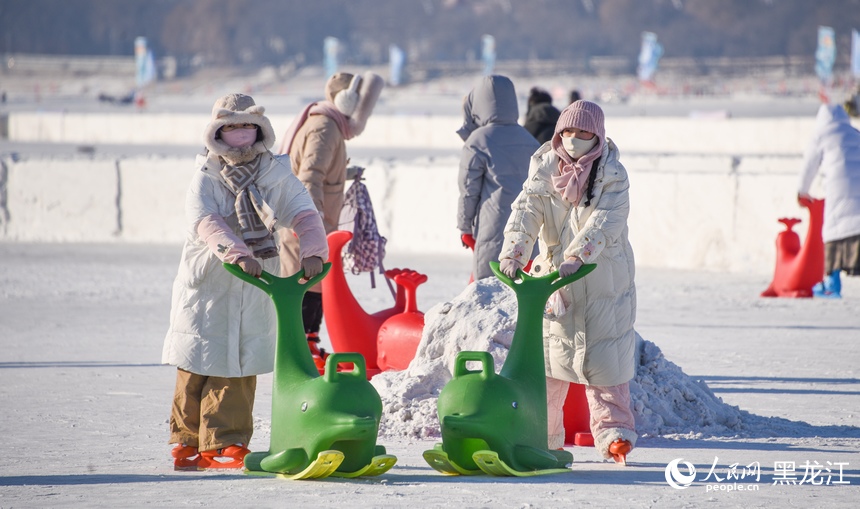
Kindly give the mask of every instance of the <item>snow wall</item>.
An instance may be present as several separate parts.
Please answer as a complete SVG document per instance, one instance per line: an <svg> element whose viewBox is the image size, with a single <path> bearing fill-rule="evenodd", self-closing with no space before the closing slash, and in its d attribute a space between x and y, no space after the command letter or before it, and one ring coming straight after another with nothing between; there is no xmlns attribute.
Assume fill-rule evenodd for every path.
<svg viewBox="0 0 860 509"><path fill-rule="evenodd" d="M618 144L631 181L630 237L639 266L759 273L771 273L775 259L775 237L783 228L777 218L794 216L804 221L794 228L804 237L808 214L796 204L796 184L803 151L811 137L813 118L708 119L627 117L607 120L607 132ZM95 155L5 156L0 161L0 240L54 242L181 242L184 234L184 195L193 167L193 149L187 157L157 155L113 157ZM456 221L458 154L461 143L453 131L460 123L458 116L386 116L373 116L363 135L347 143L358 155L350 163L366 167L366 183L370 191L381 233L389 239L388 252L462 253ZM199 134L209 118L205 115L55 113L10 113L8 123L10 141L39 143L201 146ZM277 134L283 132L292 120L289 116L270 115Z"/></svg>

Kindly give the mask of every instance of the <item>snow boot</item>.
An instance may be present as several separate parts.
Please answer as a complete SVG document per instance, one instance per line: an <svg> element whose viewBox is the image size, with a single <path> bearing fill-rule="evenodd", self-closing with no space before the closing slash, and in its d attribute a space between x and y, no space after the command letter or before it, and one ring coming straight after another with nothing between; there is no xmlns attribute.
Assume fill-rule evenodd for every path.
<svg viewBox="0 0 860 509"><path fill-rule="evenodd" d="M244 468L244 464L243 459L250 451L241 444L234 444L221 449L200 452L200 459L197 467L204 469L240 469Z"/></svg>
<svg viewBox="0 0 860 509"><path fill-rule="evenodd" d="M307 337L308 345L312 355L312 357L316 366L321 372L324 371L326 359L329 354L324 349L319 347L320 338L318 337L318 333L307 333Z"/></svg>
<svg viewBox="0 0 860 509"><path fill-rule="evenodd" d="M825 298L841 298L841 289L840 270L835 270L828 275L827 275L823 281L816 284L812 289L814 297Z"/></svg>
<svg viewBox="0 0 860 509"><path fill-rule="evenodd" d="M618 439L611 443L608 450L617 464L624 466L627 466L626 458L627 454L632 450L632 446L628 440Z"/></svg>
<svg viewBox="0 0 860 509"><path fill-rule="evenodd" d="M185 444L178 444L171 452L171 454L174 459L174 469L179 471L190 470L194 471L198 470L198 467L201 457L196 447L192 447Z"/></svg>

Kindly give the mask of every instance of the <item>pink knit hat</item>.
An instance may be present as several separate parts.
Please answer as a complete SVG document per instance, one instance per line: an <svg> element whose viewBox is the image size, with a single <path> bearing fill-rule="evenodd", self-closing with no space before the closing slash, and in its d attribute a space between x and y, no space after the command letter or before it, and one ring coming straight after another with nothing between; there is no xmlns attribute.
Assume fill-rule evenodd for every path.
<svg viewBox="0 0 860 509"><path fill-rule="evenodd" d="M552 184L564 199L575 205L579 205L587 186L588 175L592 170L592 164L602 153L605 143L604 114L601 108L593 102L583 100L579 100L572 103L562 111L556 125L554 134L551 141L551 146L554 152L558 157L558 173L551 176ZM561 140L560 133L569 128L576 128L593 133L598 137L598 144L587 153L574 161L564 148Z"/></svg>
<svg viewBox="0 0 860 509"><path fill-rule="evenodd" d="M605 140L604 114L601 108L595 103L584 100L579 100L572 103L562 111L555 127L556 136L566 129L572 128L576 128L596 134L602 141Z"/></svg>

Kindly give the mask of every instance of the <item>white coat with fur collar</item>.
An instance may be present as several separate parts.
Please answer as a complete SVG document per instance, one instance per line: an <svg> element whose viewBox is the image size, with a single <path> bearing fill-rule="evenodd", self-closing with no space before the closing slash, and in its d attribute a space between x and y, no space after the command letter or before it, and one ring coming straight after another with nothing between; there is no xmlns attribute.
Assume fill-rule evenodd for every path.
<svg viewBox="0 0 860 509"><path fill-rule="evenodd" d="M505 242L499 258L520 258L523 253L531 253L534 243L538 240L540 253L532 265L532 275L543 276L555 270L566 257L578 256L584 263L597 263L596 269L588 275L560 290L569 304L567 312L556 321L544 320L544 348L547 376L578 383L605 386L620 385L632 379L635 373L635 337L634 326L636 307L634 256L628 239L629 185L626 170L619 161L617 146L608 138L597 167L591 203L585 207L585 197L577 208L562 198L551 183L551 175L558 171L558 157L547 142L532 156L528 177L519 196L512 206L512 212L505 229Z"/></svg>
<svg viewBox="0 0 860 509"><path fill-rule="evenodd" d="M277 324L273 304L264 292L227 272L219 259L198 236L197 226L205 216L219 214L238 235L239 229L235 208L235 197L223 181L220 172L223 164L215 154L197 156L197 168L186 197L186 212L188 228L177 277L174 281L169 329L164 342L162 362L201 375L227 377L241 377L267 373L273 370ZM276 212L278 232L290 224L301 210L317 210L305 188L292 173L287 163L275 158L267 151L262 154L255 184L265 200ZM261 261L263 269L275 275L279 274L279 260L275 257Z"/></svg>

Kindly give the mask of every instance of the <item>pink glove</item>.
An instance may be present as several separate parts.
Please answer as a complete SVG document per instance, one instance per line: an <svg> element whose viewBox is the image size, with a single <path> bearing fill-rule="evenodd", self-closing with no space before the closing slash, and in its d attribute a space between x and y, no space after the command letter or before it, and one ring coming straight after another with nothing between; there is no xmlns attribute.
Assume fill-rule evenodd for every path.
<svg viewBox="0 0 860 509"><path fill-rule="evenodd" d="M583 263L579 258L569 258L562 262L558 269L559 277L563 278L575 273L582 267Z"/></svg>
<svg viewBox="0 0 860 509"><path fill-rule="evenodd" d="M254 277L259 277L262 272L262 268L260 264L257 260L252 257L245 256L240 258L237 262L239 266L245 273Z"/></svg>
<svg viewBox="0 0 860 509"><path fill-rule="evenodd" d="M517 272L522 269L524 265L520 262L516 260L509 258L505 258L500 263L500 271L510 278L514 280L517 276Z"/></svg>
<svg viewBox="0 0 860 509"><path fill-rule="evenodd" d="M321 257L317 256L311 256L305 258L301 260L301 267L304 272L304 279L309 279L316 276L322 272L323 266L323 261Z"/></svg>

